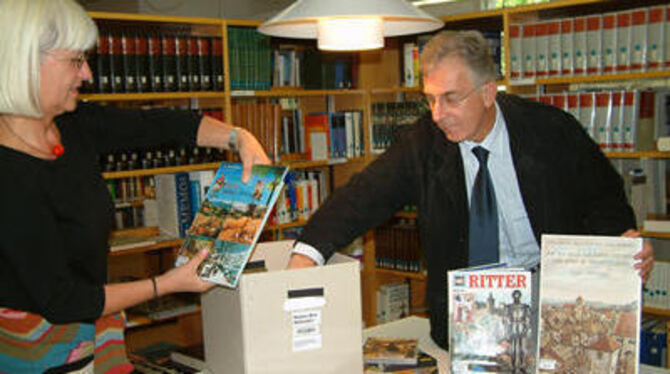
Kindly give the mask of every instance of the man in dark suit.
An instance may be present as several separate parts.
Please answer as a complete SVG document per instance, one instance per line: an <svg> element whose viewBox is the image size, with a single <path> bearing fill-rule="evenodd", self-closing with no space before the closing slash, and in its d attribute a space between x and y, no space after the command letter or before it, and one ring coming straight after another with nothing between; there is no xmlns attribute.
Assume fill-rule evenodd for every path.
<svg viewBox="0 0 670 374"><path fill-rule="evenodd" d="M447 347L447 271L493 260L537 270L539 262L539 243L541 233L639 236L633 212L626 199L621 178L606 157L574 118L562 110L497 91L496 74L486 41L478 32L442 32L427 43L420 57L424 80L423 91L430 105L432 117L427 115L408 128L399 141L328 199L307 224L295 247L289 267L310 266L321 263L356 237L386 220L404 205L413 204L418 206L422 250L427 267L427 298L430 314L431 336L438 345ZM478 178L480 158L472 152L480 147L487 154L488 180L492 185L494 222L487 235L472 230L470 200ZM646 242L644 249L635 256L640 274L645 279L653 266L653 248ZM484 253L482 240L493 243L494 253Z"/></svg>

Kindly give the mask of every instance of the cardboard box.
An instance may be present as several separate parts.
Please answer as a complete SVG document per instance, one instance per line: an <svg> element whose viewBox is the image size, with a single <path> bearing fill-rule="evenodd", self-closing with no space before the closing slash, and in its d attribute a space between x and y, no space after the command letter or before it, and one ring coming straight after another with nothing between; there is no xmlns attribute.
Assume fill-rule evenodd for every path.
<svg viewBox="0 0 670 374"><path fill-rule="evenodd" d="M336 253L325 266L291 270L284 270L290 255L292 241L258 243L251 261L264 260L267 272L243 274L236 290L216 287L202 296L203 329L205 346L205 359L207 367L213 374L298 373L362 373L362 327L359 261Z"/></svg>

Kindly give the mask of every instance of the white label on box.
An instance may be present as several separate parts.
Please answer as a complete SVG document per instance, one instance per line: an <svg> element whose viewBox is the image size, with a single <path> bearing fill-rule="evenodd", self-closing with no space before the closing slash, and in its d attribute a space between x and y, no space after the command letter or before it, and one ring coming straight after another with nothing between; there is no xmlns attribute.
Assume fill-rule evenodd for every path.
<svg viewBox="0 0 670 374"><path fill-rule="evenodd" d="M321 324L321 312L320 308L315 310L312 310L296 312L292 312L292 323L294 327L302 326L309 324Z"/></svg>
<svg viewBox="0 0 670 374"><path fill-rule="evenodd" d="M321 296L315 297L305 297L291 298L287 299L284 303L284 310L287 312L298 310L305 309L319 308L325 306L325 297Z"/></svg>
<svg viewBox="0 0 670 374"><path fill-rule="evenodd" d="M295 338L294 336L293 343L293 352L312 350L320 349L322 346L322 335L315 335L313 336L309 336L301 338Z"/></svg>
<svg viewBox="0 0 670 374"><path fill-rule="evenodd" d="M322 347L321 322L321 310L309 310L305 311L293 312L291 316L293 331L292 348L294 352L319 349Z"/></svg>

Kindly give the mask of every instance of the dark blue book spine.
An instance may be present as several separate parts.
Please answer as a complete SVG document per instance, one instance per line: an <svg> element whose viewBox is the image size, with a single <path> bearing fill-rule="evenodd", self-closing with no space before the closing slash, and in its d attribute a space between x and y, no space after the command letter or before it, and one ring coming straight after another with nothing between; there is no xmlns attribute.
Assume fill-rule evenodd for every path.
<svg viewBox="0 0 670 374"><path fill-rule="evenodd" d="M177 210L177 214L179 226L179 233L180 237L185 237L186 233L190 226L192 221L190 190L190 183L188 173L177 173L175 176L176 190Z"/></svg>

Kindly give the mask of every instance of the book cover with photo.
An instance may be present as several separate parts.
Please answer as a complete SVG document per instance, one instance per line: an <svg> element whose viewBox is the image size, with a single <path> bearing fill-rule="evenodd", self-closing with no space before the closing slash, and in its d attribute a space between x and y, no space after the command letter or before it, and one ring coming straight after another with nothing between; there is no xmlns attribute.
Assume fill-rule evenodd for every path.
<svg viewBox="0 0 670 374"><path fill-rule="evenodd" d="M451 355L451 373L487 372L492 373L535 373L536 347L532 340L534 328L531 315L531 296L532 284L530 271L519 268L509 268L502 264L491 265L448 271L449 329L449 348Z"/></svg>
<svg viewBox="0 0 670 374"><path fill-rule="evenodd" d="M555 374L568 373L638 373L641 305L641 279L635 269L633 256L642 249L642 239L600 236L543 235L541 253L539 351L538 372Z"/></svg>
<svg viewBox="0 0 670 374"><path fill-rule="evenodd" d="M363 356L365 364L398 365L416 365L419 356L418 343L417 339L379 337L369 337L365 342L363 348Z"/></svg>
<svg viewBox="0 0 670 374"><path fill-rule="evenodd" d="M242 164L222 162L201 206L193 220L176 260L176 267L184 264L201 249L206 248L210 254L200 267L200 276L204 279L230 288L235 288L281 190L288 168L284 167L261 165L254 166L250 180L246 183L241 182Z"/></svg>

